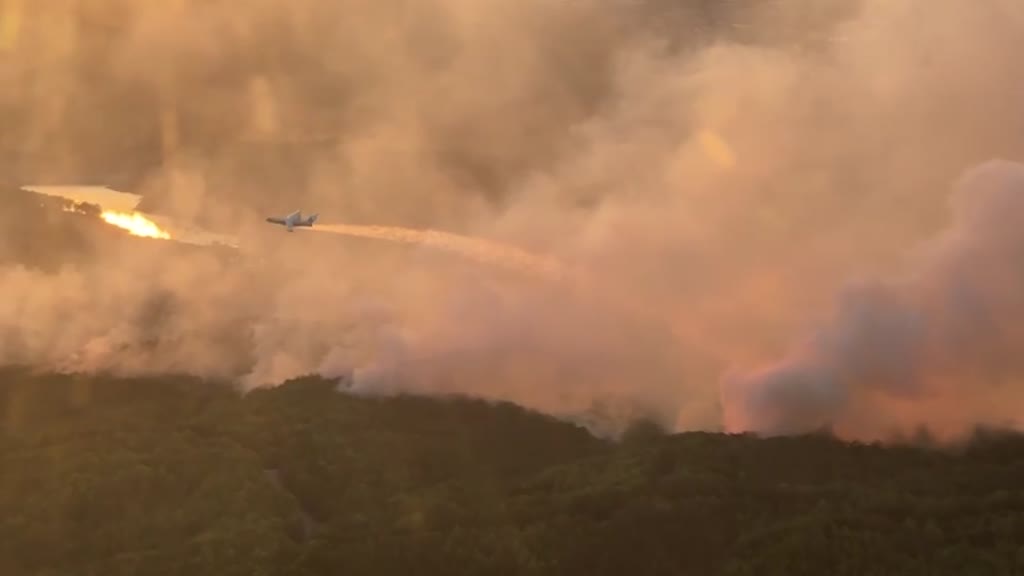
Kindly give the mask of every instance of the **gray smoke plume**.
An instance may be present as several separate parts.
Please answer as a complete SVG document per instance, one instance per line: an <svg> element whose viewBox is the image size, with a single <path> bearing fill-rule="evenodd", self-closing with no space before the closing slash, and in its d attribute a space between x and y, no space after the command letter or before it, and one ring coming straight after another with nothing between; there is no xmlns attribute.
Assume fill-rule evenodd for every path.
<svg viewBox="0 0 1024 576"><path fill-rule="evenodd" d="M878 438L925 428L942 437L959 437L980 424L1024 428L1021 412L1024 402L1024 331L1019 322L1024 315L1024 229L1019 222L1024 210L1024 164L994 161L967 172L951 198L953 221L949 228L922 248L909 275L896 280L870 282L851 287L840 300L834 318L811 339L779 364L753 373L727 378L723 391L734 427L775 433L804 432L827 425L846 437Z"/></svg>

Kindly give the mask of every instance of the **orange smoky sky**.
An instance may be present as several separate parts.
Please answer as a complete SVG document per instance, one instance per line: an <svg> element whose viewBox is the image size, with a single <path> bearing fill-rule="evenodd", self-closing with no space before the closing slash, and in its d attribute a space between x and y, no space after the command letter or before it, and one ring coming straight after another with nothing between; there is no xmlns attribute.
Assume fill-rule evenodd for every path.
<svg viewBox="0 0 1024 576"><path fill-rule="evenodd" d="M245 258L228 262L204 253L165 250L141 255L99 237L93 257L56 272L0 267L1 359L83 370L178 371L233 378L246 387L271 385L304 373L338 375L357 370L356 390L474 394L561 415L601 412L613 428L642 413L678 429L799 430L828 423L848 437L879 437L919 424L958 432L978 424L1001 424L1017 401L1007 354L946 343L969 329L999 335L997 350L1011 350L1017 341L1012 278L997 275L998 249L983 285L971 289L969 309L946 305L953 271L857 297L857 286L886 286L923 267L929 247L989 228L960 224L982 204L948 200L962 175L994 158L1024 157L1023 80L1015 57L1024 47L1024 7L1014 0L860 0L567 2L559 0L256 0L248 2L93 0L0 1L0 112L3 173L15 182L101 182L145 197L138 210L241 237ZM577 291L438 254L437 246L358 240L331 234L288 234L262 220L298 209L320 212L325 225L431 229L514 247L570 269L587 289ZM860 313L913 346L915 363L878 375L845 361L848 344L800 344L851 333L874 339ZM987 165L1016 190L1014 167ZM913 384L896 395L887 378ZM872 349L852 356L875 367ZM987 324L970 324L971 313L995 318ZM914 316L913 339L898 318Z"/></svg>

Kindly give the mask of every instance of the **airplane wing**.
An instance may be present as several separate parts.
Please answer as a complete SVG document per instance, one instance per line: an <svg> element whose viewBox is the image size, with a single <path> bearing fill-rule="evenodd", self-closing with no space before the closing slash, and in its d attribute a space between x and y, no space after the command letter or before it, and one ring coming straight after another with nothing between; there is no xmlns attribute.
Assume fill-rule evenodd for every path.
<svg viewBox="0 0 1024 576"><path fill-rule="evenodd" d="M284 220L290 220L297 219L299 218L301 214L301 210L299 210L287 215Z"/></svg>

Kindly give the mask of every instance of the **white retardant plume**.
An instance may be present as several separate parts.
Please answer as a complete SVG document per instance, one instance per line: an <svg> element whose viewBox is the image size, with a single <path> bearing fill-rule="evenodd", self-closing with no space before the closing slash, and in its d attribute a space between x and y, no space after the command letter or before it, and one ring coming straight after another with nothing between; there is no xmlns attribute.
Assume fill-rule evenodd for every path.
<svg viewBox="0 0 1024 576"><path fill-rule="evenodd" d="M805 432L827 425L842 436L873 440L924 428L941 438L959 437L982 425L1011 427L1024 430L1024 193L1024 164L993 160L967 173L951 197L952 225L916 253L913 268L902 278L853 285L840 299L834 317L810 339L777 364L749 373L727 377L723 389L724 404L732 411L727 415L730 428L775 433Z"/></svg>

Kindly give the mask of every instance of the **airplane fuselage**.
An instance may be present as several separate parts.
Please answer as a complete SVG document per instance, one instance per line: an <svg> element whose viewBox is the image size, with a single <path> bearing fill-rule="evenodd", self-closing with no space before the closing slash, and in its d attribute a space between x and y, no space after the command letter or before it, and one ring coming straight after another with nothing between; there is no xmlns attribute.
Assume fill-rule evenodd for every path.
<svg viewBox="0 0 1024 576"><path fill-rule="evenodd" d="M294 227L312 227L314 223L318 218L318 214L312 214L304 220L301 216L301 211L297 211L282 218L278 217L270 217L266 218L266 222L285 226L289 232L293 231Z"/></svg>

